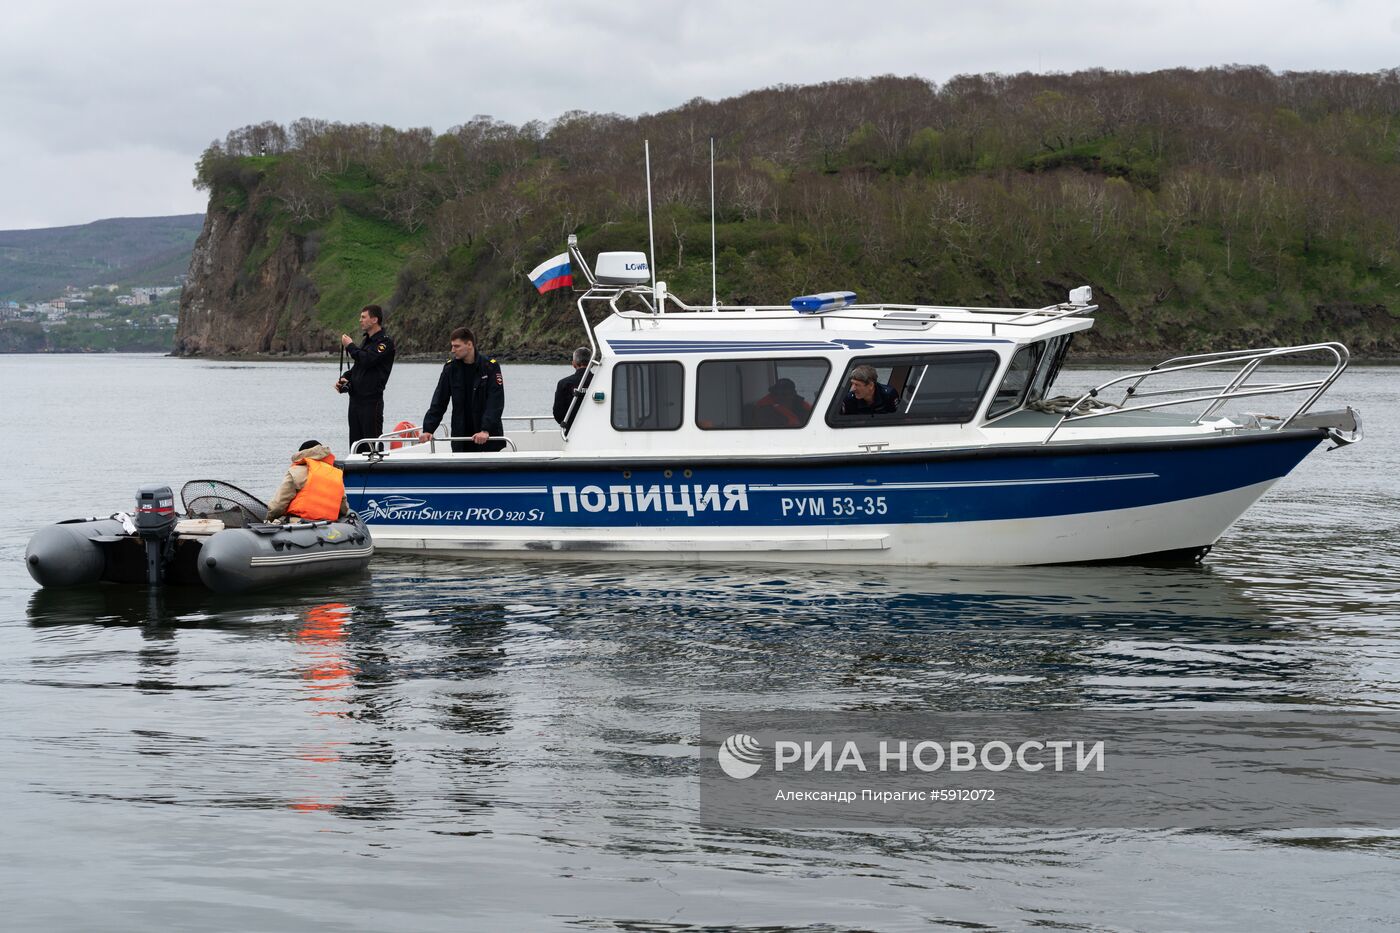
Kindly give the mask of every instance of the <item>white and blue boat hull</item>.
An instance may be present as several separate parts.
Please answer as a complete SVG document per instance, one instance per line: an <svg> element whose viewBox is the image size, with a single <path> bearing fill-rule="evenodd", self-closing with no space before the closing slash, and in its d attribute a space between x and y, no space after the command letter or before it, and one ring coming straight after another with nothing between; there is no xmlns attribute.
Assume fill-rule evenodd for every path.
<svg viewBox="0 0 1400 933"><path fill-rule="evenodd" d="M664 462L497 458L471 456L353 461L345 466L350 503L367 521L381 550L446 551L462 555L502 553L590 559L627 553L642 559L909 566L932 565L1011 565L1128 560L1196 560L1238 517L1326 437L1320 429L1177 439L809 457L678 458Z"/></svg>

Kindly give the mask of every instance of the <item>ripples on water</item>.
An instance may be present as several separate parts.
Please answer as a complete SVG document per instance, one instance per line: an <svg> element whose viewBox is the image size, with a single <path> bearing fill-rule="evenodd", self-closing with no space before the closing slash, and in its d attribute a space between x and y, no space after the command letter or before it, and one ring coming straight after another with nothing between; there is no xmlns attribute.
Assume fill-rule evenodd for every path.
<svg viewBox="0 0 1400 933"><path fill-rule="evenodd" d="M1396 838L1388 833L948 830L881 833L708 829L697 824L697 716L708 710L1013 710L1054 707L1258 708L1274 704L1400 709L1395 401L1387 369L1349 374L1372 436L1363 446L1310 457L1196 569L1058 568L876 572L377 558L369 575L244 599L127 587L35 592L19 562L28 530L8 523L0 542L0 796L6 827L0 850L0 896L16 929L202 927L213 929L459 929L573 925L589 929L1006 927L1196 929L1376 927L1395 919ZM77 477L46 486L26 459L41 510L62 518ZM220 378L263 377L272 396L290 369L252 367ZM121 491L154 477L119 475L98 481ZM280 462L285 454L253 447L247 461Z"/></svg>

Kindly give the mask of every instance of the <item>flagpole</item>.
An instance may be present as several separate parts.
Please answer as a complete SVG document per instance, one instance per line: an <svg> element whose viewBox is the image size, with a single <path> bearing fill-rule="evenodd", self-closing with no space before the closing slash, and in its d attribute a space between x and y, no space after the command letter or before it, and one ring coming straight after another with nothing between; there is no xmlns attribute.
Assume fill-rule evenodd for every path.
<svg viewBox="0 0 1400 933"><path fill-rule="evenodd" d="M717 274L716 241L715 176L714 139L713 135L710 139L710 164L712 259L712 311L718 312L717 298Z"/></svg>
<svg viewBox="0 0 1400 933"><path fill-rule="evenodd" d="M648 218L650 255L648 264L651 275L651 284L654 297L656 288L656 259L654 241L654 232L652 202L652 191L650 171L649 140L644 140ZM654 310L659 314L662 309L658 307Z"/></svg>

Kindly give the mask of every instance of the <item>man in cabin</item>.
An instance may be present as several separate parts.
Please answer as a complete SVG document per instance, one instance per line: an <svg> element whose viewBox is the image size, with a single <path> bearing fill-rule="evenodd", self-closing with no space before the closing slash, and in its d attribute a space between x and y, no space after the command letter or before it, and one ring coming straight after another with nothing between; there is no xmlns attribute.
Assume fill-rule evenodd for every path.
<svg viewBox="0 0 1400 933"><path fill-rule="evenodd" d="M865 414L889 414L897 411L899 395L892 387L879 383L874 367L862 364L851 371L849 390L841 405L840 414L844 415Z"/></svg>
<svg viewBox="0 0 1400 933"><path fill-rule="evenodd" d="M267 520L285 522L331 520L343 519L349 512L349 504L345 495L342 471L334 465L336 460L330 449L316 440L305 441L292 457L292 463L268 506Z"/></svg>
<svg viewBox="0 0 1400 933"><path fill-rule="evenodd" d="M561 427L567 427L565 421L576 394L579 394L579 388L591 356L591 348L580 346L574 351L572 357L573 372L557 383L553 406L553 418Z"/></svg>
<svg viewBox="0 0 1400 933"><path fill-rule="evenodd" d="M769 428L795 428L804 426L809 419L812 406L798 393L794 381L788 378L780 378L770 388L769 392L755 403L754 409L758 426Z"/></svg>
<svg viewBox="0 0 1400 933"><path fill-rule="evenodd" d="M450 342L452 358L443 368L427 413L423 417L420 441L428 441L442 421L447 408L451 405L451 436L470 440L453 440L452 445L453 452L475 452L498 451L504 447L504 441L489 441L490 437L503 435L502 418L504 403L503 377L497 361L478 353L473 332L463 326L451 331Z"/></svg>
<svg viewBox="0 0 1400 933"><path fill-rule="evenodd" d="M341 334L341 343L353 361L353 366L336 383L337 391L350 394L348 416L351 451L357 441L366 438L375 438L383 435L383 396L395 359L395 344L383 327L384 312L379 305L367 305L361 310L359 318L364 335L364 341L357 346L348 334Z"/></svg>

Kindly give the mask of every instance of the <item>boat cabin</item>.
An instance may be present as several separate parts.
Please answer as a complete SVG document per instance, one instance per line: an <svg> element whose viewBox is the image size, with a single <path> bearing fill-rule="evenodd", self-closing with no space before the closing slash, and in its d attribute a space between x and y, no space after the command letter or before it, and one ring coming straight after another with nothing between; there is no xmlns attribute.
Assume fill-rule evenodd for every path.
<svg viewBox="0 0 1400 933"><path fill-rule="evenodd" d="M848 304L811 314L788 307L693 308L667 295L658 309L614 310L591 331L596 357L566 434L568 450L609 453L737 451L807 453L966 443L968 431L1003 418L1046 396L1063 362L1074 332L1092 327L1092 305L1066 305L1034 310ZM871 366L890 410L860 413L850 410L852 372Z"/></svg>
<svg viewBox="0 0 1400 933"><path fill-rule="evenodd" d="M573 246L574 258L591 282L577 302L594 355L563 431L547 415L505 417L508 445L500 454L669 456L726 453L793 455L963 445L981 441L978 431L1048 396L1075 333L1093 327L1089 288L1076 289L1067 303L1036 309L974 308L910 305L860 305L851 292L799 297L787 306L690 306L646 280L646 257L641 253L601 254L596 277ZM852 372L871 366L887 403L878 414L848 411ZM388 456L453 456L440 440L407 448Z"/></svg>
<svg viewBox="0 0 1400 933"><path fill-rule="evenodd" d="M1091 390L1079 399L1047 405L1075 334L1094 326L1091 288L1077 287L1059 304L1030 309L858 303L850 291L801 296L782 306L692 306L670 294L664 282L651 283L645 253L602 253L591 269L571 237L570 256L590 284L577 301L593 356L563 430L547 415L506 416L503 458L560 458L793 457L1139 438L1145 439L1205 435L1240 427L1215 414L1228 398L1284 391L1314 392L1292 417L1306 410L1345 367L1345 349L1330 344L1178 358ZM1267 360L1320 350L1333 354L1337 363L1325 379L1295 384L1247 385L1258 366ZM1225 385L1155 390L1144 379L1226 366L1240 366L1238 375ZM385 452L371 452L375 442L362 442L355 452L375 458L482 457L452 453L446 437ZM874 371L879 404L852 405L852 377L865 366ZM1098 393L1111 385L1127 386L1123 403L1104 405ZM1208 403L1204 411L1161 410L1198 401Z"/></svg>

